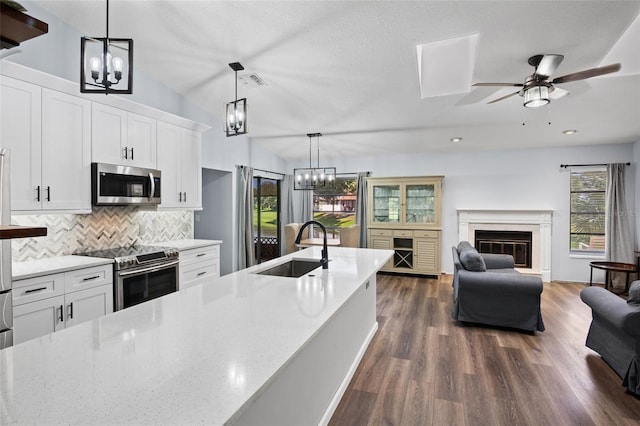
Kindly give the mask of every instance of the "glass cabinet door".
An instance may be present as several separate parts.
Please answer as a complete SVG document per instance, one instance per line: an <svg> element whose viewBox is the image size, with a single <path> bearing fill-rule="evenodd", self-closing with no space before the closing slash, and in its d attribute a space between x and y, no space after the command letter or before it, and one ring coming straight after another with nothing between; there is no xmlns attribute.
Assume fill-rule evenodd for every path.
<svg viewBox="0 0 640 426"><path fill-rule="evenodd" d="M373 185L373 216L372 221L378 223L400 223L400 185Z"/></svg>
<svg viewBox="0 0 640 426"><path fill-rule="evenodd" d="M435 223L435 186L432 184L418 184L414 185L405 185L405 198L406 202L405 215L405 223L409 224L413 223L426 224L431 224Z"/></svg>

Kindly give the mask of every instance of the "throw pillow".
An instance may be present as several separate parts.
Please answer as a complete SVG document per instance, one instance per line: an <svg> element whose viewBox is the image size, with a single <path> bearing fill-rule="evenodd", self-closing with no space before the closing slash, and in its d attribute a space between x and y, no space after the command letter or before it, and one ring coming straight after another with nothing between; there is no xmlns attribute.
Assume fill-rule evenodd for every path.
<svg viewBox="0 0 640 426"><path fill-rule="evenodd" d="M475 248L471 247L463 250L459 254L460 261L465 269L469 271L480 272L486 271L486 266L484 260Z"/></svg>
<svg viewBox="0 0 640 426"><path fill-rule="evenodd" d="M627 303L629 304L636 305L640 305L640 280L637 280L632 283L629 289Z"/></svg>
<svg viewBox="0 0 640 426"><path fill-rule="evenodd" d="M467 249L476 249L467 241L460 241L457 247L456 248L459 254L463 251Z"/></svg>

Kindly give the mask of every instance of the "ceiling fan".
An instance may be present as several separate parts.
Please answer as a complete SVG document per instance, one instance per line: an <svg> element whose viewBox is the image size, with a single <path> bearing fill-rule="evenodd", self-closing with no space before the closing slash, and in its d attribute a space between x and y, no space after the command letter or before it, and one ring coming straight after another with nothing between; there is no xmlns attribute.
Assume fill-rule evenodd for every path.
<svg viewBox="0 0 640 426"><path fill-rule="evenodd" d="M552 54L545 54L543 55L534 55L528 59L528 63L535 68L534 73L526 78L524 83L476 83L472 86L479 87L487 86L492 87L500 86L515 87L522 88L515 92L488 102L489 104L501 101L517 94L524 97L524 107L539 107L550 103L551 99L557 99L569 93L569 92L554 85L558 84L572 82L619 71L622 66L618 63L609 65L585 70L569 74L549 80L551 76L556 70L564 58L564 55Z"/></svg>

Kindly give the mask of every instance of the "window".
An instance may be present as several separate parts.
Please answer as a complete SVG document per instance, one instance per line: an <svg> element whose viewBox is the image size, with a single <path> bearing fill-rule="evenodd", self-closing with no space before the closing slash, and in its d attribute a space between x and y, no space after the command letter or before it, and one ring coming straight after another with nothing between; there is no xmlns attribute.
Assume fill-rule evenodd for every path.
<svg viewBox="0 0 640 426"><path fill-rule="evenodd" d="M570 250L574 252L591 253L603 253L605 245L605 219L606 187L607 174L605 169L596 170L590 169L582 171L571 171L570 182Z"/></svg>
<svg viewBox="0 0 640 426"><path fill-rule="evenodd" d="M327 228L328 237L338 238L339 228L348 227L355 224L356 194L357 188L357 177L350 175L337 175L335 184L333 188L317 188L314 190L313 209L313 216L315 220L323 224ZM314 236L322 236L318 229L314 229Z"/></svg>
<svg viewBox="0 0 640 426"><path fill-rule="evenodd" d="M253 225L254 247L257 264L274 258L280 256L279 219L280 181L263 177L253 177L253 196L254 200Z"/></svg>

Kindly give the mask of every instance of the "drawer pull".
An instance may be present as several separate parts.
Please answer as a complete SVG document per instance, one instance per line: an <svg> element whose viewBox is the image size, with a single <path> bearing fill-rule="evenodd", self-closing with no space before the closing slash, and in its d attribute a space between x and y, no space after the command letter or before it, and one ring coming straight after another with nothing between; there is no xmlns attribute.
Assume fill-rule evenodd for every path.
<svg viewBox="0 0 640 426"><path fill-rule="evenodd" d="M33 289L25 290L25 294L36 292L40 291L45 290L48 288L46 287L42 287Z"/></svg>
<svg viewBox="0 0 640 426"><path fill-rule="evenodd" d="M206 255L206 253L200 253L195 256L197 257L201 257Z"/></svg>
<svg viewBox="0 0 640 426"><path fill-rule="evenodd" d="M199 272L197 275L198 277L206 274L208 272L204 271L203 272Z"/></svg>
<svg viewBox="0 0 640 426"><path fill-rule="evenodd" d="M86 282L87 281L93 280L101 278L101 276L99 275L95 275L97 276L93 276L84 278L83 279L82 281Z"/></svg>

